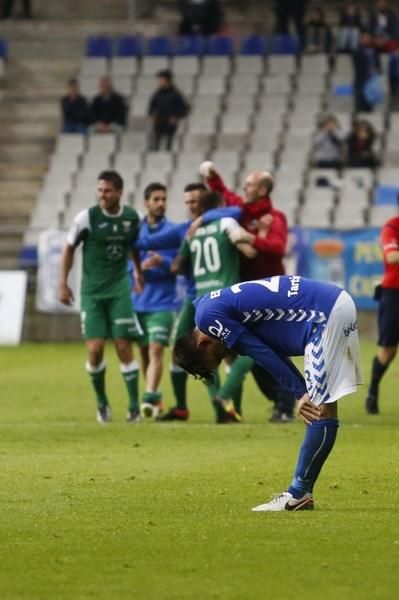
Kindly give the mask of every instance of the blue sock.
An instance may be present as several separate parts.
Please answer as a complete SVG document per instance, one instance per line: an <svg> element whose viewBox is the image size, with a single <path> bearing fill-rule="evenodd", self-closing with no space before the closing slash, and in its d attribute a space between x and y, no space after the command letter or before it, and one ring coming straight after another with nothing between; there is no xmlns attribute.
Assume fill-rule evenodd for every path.
<svg viewBox="0 0 399 600"><path fill-rule="evenodd" d="M300 498L306 493L312 493L317 478L335 443L339 423L337 419L323 419L307 426L306 434L300 450L298 460L294 477L288 490L295 498Z"/></svg>

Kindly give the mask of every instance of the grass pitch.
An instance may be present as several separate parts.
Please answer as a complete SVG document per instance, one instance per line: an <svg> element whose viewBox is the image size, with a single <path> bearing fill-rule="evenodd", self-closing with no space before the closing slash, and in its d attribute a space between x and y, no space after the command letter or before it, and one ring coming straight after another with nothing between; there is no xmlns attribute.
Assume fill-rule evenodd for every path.
<svg viewBox="0 0 399 600"><path fill-rule="evenodd" d="M265 423L272 407L262 399L249 377L244 400L245 425L213 426L213 415L200 382L190 381L190 404L193 416L187 424L125 424L126 396L112 348L108 348L108 386L115 422L105 427L94 422L95 408L84 367L85 353L83 345L25 345L16 349L0 348L1 417L0 428L0 599L5 600L114 600L158 600L347 599L384 599L396 596L399 582L399 439L398 362L386 374L382 389L382 416L368 417L363 412L364 389L357 395L340 401L341 424L338 441L316 487L316 510L308 513L251 514L250 508L287 488L304 431L303 424L273 425ZM367 379L374 345L363 343L363 361ZM164 384L166 402L171 398L167 372Z"/></svg>

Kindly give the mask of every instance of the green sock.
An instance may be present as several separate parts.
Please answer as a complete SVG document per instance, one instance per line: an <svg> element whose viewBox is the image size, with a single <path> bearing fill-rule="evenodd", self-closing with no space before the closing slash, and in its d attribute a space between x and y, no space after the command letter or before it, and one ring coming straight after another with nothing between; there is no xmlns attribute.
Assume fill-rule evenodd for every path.
<svg viewBox="0 0 399 600"><path fill-rule="evenodd" d="M212 383L211 384L207 384L208 393L211 400L215 397L219 395L220 382L220 378L218 370L214 370L213 372L213 376L214 378Z"/></svg>
<svg viewBox="0 0 399 600"><path fill-rule="evenodd" d="M176 406L180 409L187 410L187 403L186 394L187 382L188 374L184 370L179 367L175 365L171 365L170 375L171 379L171 383L176 401Z"/></svg>
<svg viewBox="0 0 399 600"><path fill-rule="evenodd" d="M243 385L239 385L233 392L231 396L231 397L233 401L234 408L241 416L242 412L242 401Z"/></svg>
<svg viewBox="0 0 399 600"><path fill-rule="evenodd" d="M128 406L129 411L134 411L139 409L139 393L138 389L139 375L139 367L137 361L133 360L130 364L121 364L120 366L121 372L127 388L128 394L129 399Z"/></svg>
<svg viewBox="0 0 399 600"><path fill-rule="evenodd" d="M225 400L238 398L240 386L242 392L242 386L247 374L252 368L255 361L251 358L247 356L238 356L234 361L230 367L230 371L226 379L219 392L219 396Z"/></svg>
<svg viewBox="0 0 399 600"><path fill-rule="evenodd" d="M146 391L143 395L143 402L152 404L154 405L160 402L161 402L162 397L162 393L160 392L153 392Z"/></svg>
<svg viewBox="0 0 399 600"><path fill-rule="evenodd" d="M87 361L86 365L86 369L90 377L92 385L94 389L96 397L96 402L98 406L109 405L108 400L105 389L105 373L106 369L105 362L101 362L99 366L92 366Z"/></svg>

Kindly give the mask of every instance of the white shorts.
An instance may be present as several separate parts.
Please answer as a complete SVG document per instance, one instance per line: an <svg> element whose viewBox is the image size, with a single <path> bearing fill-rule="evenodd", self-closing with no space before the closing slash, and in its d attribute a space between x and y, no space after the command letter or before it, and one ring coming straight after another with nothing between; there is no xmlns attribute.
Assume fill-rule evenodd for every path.
<svg viewBox="0 0 399 600"><path fill-rule="evenodd" d="M341 397L355 392L358 385L364 383L361 369L356 309L352 297L343 290L335 302L325 327L321 335L313 339L305 348L305 366L304 375L308 392L312 402L317 405L335 402Z"/></svg>

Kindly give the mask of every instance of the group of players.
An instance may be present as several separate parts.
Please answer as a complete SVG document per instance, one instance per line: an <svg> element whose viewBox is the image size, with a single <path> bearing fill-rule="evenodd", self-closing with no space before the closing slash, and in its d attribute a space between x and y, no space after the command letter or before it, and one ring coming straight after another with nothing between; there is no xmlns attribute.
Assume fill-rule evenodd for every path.
<svg viewBox="0 0 399 600"><path fill-rule="evenodd" d="M175 399L174 405L165 411L160 385L163 368L163 353L170 340L175 340L194 328L194 299L209 292L246 280L284 274L283 258L286 251L288 232L284 213L274 209L270 197L274 179L266 172L253 172L246 178L243 198L228 190L210 162L200 166L206 183L189 183L182 192L189 219L177 225L167 220L167 188L161 183L150 183L144 191L145 215L141 222L135 210L122 204L123 182L118 173L111 171L100 172L97 188L98 205L83 211L77 215L68 234L62 261L60 288L60 301L68 305L73 299L67 282L77 246L83 242L83 272L81 294L81 323L88 351L87 367L96 395L98 420L104 424L111 419L111 410L105 387L104 343L107 338L113 339L129 395L128 422L138 422L145 416L155 416L158 421L186 420L190 417L187 399L187 372L174 363L170 364L170 376ZM295 401L294 395L282 389L273 377L248 357L231 355L228 360L228 373L222 386L217 370L208 390L218 423L240 422L243 381L247 372L252 371L260 389L275 404L271 420L286 422L292 420ZM133 357L132 340L139 345L145 390L140 399L138 390L138 363ZM131 253L130 269L126 272L126 262Z"/></svg>
<svg viewBox="0 0 399 600"><path fill-rule="evenodd" d="M200 169L206 185L196 182L185 187L184 196L190 219L176 226L165 218L167 190L162 184L152 183L145 190L146 215L141 224L136 210L122 204L123 181L115 171L103 171L98 178L98 205L78 213L68 234L61 267L60 300L67 305L74 300L67 281L76 247L83 242L83 272L81 294L81 320L88 351L87 367L96 395L99 421L105 423L112 419L105 387L104 343L107 338L113 338L129 397L128 422L139 422L143 416L155 415L158 420L187 420L189 416L186 394L187 372L203 380L215 409L217 423L241 421L242 384L247 373L252 372L261 391L276 404L271 420L288 421L292 419L294 406L307 427L291 485L271 501L254 507L255 512L311 510L314 506L313 487L335 443L339 423L337 402L341 397L354 392L362 380L360 364L356 309L350 294L335 285L284 275L283 259L287 242L287 224L284 214L274 208L270 198L274 182L268 172L252 172L245 181L243 198L227 189L212 163L204 163ZM172 326L174 342L171 376L176 405L164 412L159 386L162 373L163 349L169 342ZM133 356L131 340L139 343L146 388L140 406L138 387L139 365ZM184 297L177 320L173 316L178 304L176 278L178 272L184 276ZM228 363L229 374L222 386L217 370L223 359ZM304 355L304 376L300 373L289 358ZM377 386L382 374L381 357L376 356L372 369L379 367ZM133 267L127 271L127 258L131 254Z"/></svg>

